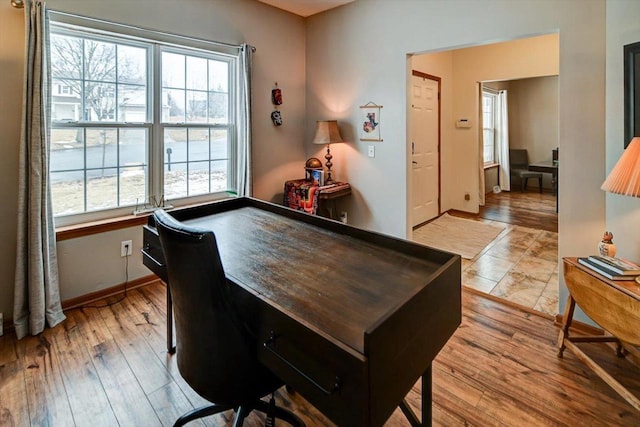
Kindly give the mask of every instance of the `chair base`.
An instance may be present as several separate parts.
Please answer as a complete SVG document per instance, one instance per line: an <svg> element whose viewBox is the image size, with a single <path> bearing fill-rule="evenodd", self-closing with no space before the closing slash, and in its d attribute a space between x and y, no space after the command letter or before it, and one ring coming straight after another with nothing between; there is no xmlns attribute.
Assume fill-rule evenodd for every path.
<svg viewBox="0 0 640 427"><path fill-rule="evenodd" d="M180 427L194 420L226 411L230 409L235 409L236 415L234 420L233 427L242 427L245 419L253 410L257 410L266 414L269 410L269 403L261 400L258 400L249 404L245 404L240 406L236 409L231 406L214 404L195 409L183 415L174 423L173 427ZM288 423L294 427L306 427L306 424L296 415L292 412L276 405L273 409L274 416Z"/></svg>

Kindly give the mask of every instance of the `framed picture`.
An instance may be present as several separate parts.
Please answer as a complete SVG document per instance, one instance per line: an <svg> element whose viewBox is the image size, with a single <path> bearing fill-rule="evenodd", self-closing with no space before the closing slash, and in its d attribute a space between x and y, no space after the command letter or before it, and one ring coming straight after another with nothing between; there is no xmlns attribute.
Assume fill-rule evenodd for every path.
<svg viewBox="0 0 640 427"><path fill-rule="evenodd" d="M635 43L624 46L624 145L625 149L634 136L640 136L640 42Z"/></svg>
<svg viewBox="0 0 640 427"><path fill-rule="evenodd" d="M380 113L382 106L369 101L366 105L360 106L360 111L361 111L359 123L360 131L360 141L382 141L381 134L381 118Z"/></svg>
<svg viewBox="0 0 640 427"><path fill-rule="evenodd" d="M311 179L312 180L314 185L323 186L324 184L324 170L315 169L310 171L310 175Z"/></svg>

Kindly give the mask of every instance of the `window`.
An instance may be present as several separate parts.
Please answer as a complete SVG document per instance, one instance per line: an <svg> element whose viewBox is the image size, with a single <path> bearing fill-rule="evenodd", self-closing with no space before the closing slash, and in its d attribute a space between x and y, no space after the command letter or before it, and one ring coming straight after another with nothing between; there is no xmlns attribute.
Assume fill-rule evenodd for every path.
<svg viewBox="0 0 640 427"><path fill-rule="evenodd" d="M182 45L55 22L51 26L51 122L50 175L54 213L58 225L60 218L76 218L62 224L130 213L137 207L169 201L173 205L214 198L235 190L235 179L230 172L235 170L235 77L237 56L186 45L181 37Z"/></svg>
<svg viewBox="0 0 640 427"><path fill-rule="evenodd" d="M496 94L483 90L482 98L483 98L482 108L483 120L483 157L485 165L495 163L496 157L495 151L496 149L496 117L495 113L496 103Z"/></svg>

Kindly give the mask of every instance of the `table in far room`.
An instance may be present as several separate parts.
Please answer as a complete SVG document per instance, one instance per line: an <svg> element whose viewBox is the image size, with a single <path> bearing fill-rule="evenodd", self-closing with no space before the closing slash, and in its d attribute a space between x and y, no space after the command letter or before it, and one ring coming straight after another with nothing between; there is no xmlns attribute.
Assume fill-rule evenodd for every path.
<svg viewBox="0 0 640 427"><path fill-rule="evenodd" d="M546 161L536 162L528 165L528 170L534 172L538 172L551 174L551 180L554 194L556 197L556 214L558 211L558 194L559 190L558 185L558 160L550 160Z"/></svg>

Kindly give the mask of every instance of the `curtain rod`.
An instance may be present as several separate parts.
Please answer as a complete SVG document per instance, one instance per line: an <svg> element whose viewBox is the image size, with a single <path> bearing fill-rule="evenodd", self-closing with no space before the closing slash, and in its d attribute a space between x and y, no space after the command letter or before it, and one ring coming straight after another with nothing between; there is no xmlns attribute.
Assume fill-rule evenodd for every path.
<svg viewBox="0 0 640 427"><path fill-rule="evenodd" d="M24 8L24 0L11 0L11 5L15 8Z"/></svg>

